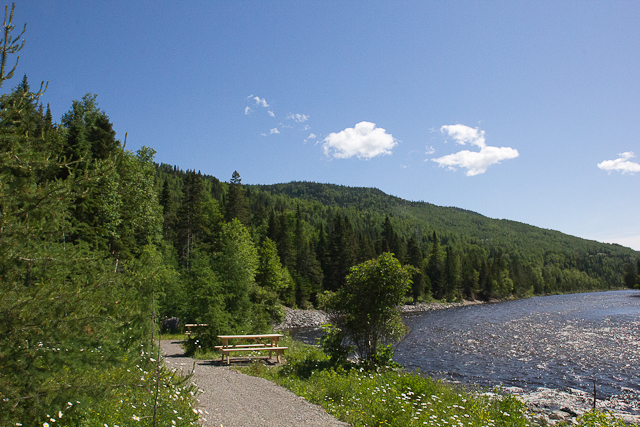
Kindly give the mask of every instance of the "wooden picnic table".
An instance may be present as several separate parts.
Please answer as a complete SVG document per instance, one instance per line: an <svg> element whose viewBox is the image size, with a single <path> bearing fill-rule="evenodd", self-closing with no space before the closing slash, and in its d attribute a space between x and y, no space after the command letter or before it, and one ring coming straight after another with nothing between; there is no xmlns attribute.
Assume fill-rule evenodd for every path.
<svg viewBox="0 0 640 427"><path fill-rule="evenodd" d="M253 335L218 335L222 342L222 346L215 346L221 353L223 362L226 354L228 364L230 364L230 353L236 351L269 351L269 359L272 359L272 352L276 353L278 363L280 363L280 356L288 348L278 346L279 339L284 336L281 334L255 334ZM230 343L230 339L236 342Z"/></svg>
<svg viewBox="0 0 640 427"><path fill-rule="evenodd" d="M185 335L190 336L192 333L192 328L205 327L209 326L207 325L209 324L186 324L184 325L187 330L183 333L185 333Z"/></svg>

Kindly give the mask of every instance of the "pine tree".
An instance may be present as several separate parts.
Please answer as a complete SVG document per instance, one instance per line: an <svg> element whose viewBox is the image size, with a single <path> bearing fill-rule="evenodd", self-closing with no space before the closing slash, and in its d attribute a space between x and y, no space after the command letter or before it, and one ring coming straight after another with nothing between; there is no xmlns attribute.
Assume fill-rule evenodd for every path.
<svg viewBox="0 0 640 427"><path fill-rule="evenodd" d="M413 266L416 270L412 277L413 281L411 289L411 294L415 303L417 301L424 291L425 284L422 270L423 260L423 255L414 237L413 236L409 239L407 253L407 264Z"/></svg>
<svg viewBox="0 0 640 427"><path fill-rule="evenodd" d="M462 298L460 286L460 280L459 261L451 246L447 246L446 251L446 255L444 267L444 279L445 289L443 293L448 300L455 299L460 299Z"/></svg>
<svg viewBox="0 0 640 427"><path fill-rule="evenodd" d="M349 219L338 214L334 217L333 228L330 239L329 254L330 270L328 280L325 284L325 289L332 290L336 290L342 287L346 281L349 270L356 263L356 254L355 239Z"/></svg>
<svg viewBox="0 0 640 427"><path fill-rule="evenodd" d="M202 237L203 225L203 208L204 198L202 180L202 176L194 171L187 171L184 182L183 194L178 214L177 240L176 245L181 261L183 267L189 268L189 261L191 252L196 242Z"/></svg>
<svg viewBox="0 0 640 427"><path fill-rule="evenodd" d="M328 240L324 229L324 224L320 222L318 233L318 238L316 248L316 256L319 262L322 273L322 286L321 290L327 290L327 282L331 279L327 279L332 276L331 270L331 266L329 254L329 245L327 241Z"/></svg>
<svg viewBox="0 0 640 427"><path fill-rule="evenodd" d="M403 246L402 242L399 237L394 230L390 220L388 216L386 216L383 226L380 245L381 252L388 252L393 253L396 258L402 263L404 259L404 253Z"/></svg>
<svg viewBox="0 0 640 427"><path fill-rule="evenodd" d="M107 252L88 244L81 234L75 243L67 238L71 231L78 232L73 216L80 197L87 199L113 169L113 165L99 164L88 173L74 165L67 165L67 179L56 179L55 172L65 165L57 162L60 134L54 129L48 132L31 132L31 124L43 122L42 109L36 108L38 95L28 91L26 78L20 88L0 98L0 187L0 315L4 320L0 326L0 391L0 425L41 425L47 413L53 414L68 408L67 403L83 396L82 401L97 401L109 395L113 388L104 375L120 361L140 354L139 343L149 328L150 289L149 270L141 270L142 263L129 262L122 274Z"/></svg>
<svg viewBox="0 0 640 427"><path fill-rule="evenodd" d="M445 297L445 293L446 291L444 281L444 268L441 249L436 232L433 231L432 246L428 258L428 262L427 273L429 277L434 298L441 299Z"/></svg>
<svg viewBox="0 0 640 427"><path fill-rule="evenodd" d="M249 203L245 193L246 192L241 183L241 179L238 172L234 171L231 179L225 205L225 221L229 222L235 218L237 218L243 225L250 225L250 212Z"/></svg>

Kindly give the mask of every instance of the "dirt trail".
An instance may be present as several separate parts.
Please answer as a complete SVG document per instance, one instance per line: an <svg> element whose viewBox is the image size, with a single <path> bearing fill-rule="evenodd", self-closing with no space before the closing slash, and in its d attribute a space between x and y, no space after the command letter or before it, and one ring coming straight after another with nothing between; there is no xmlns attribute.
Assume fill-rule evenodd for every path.
<svg viewBox="0 0 640 427"><path fill-rule="evenodd" d="M313 404L285 389L269 381L239 373L221 364L219 360L211 361L196 360L185 357L179 341L163 340L161 346L166 365L188 373L194 368L193 380L201 391L197 396L199 404L198 409L202 411L201 425L205 427L279 427L284 426L299 427L313 427L348 426L326 413L322 407Z"/></svg>

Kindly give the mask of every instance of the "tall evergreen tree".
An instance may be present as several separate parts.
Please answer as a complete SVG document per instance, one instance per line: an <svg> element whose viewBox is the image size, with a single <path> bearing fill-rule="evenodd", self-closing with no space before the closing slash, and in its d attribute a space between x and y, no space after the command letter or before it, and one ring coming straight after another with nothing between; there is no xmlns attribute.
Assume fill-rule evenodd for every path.
<svg viewBox="0 0 640 427"><path fill-rule="evenodd" d="M295 267L295 249L293 241L293 234L290 228L289 217L286 213L282 213L279 217L278 226L278 231L276 237L276 241L280 258L283 264L284 265L289 268Z"/></svg>
<svg viewBox="0 0 640 427"><path fill-rule="evenodd" d="M330 279L327 279L332 276L331 269L329 245L327 236L322 222L320 222L318 233L318 238L316 248L316 255L320 265L321 270L323 275L322 286L322 290L328 290L327 284Z"/></svg>
<svg viewBox="0 0 640 427"><path fill-rule="evenodd" d="M444 267L444 281L445 289L443 293L448 300L455 299L461 299L462 297L460 283L460 270L458 258L451 246L447 246L446 251L446 255Z"/></svg>
<svg viewBox="0 0 640 427"><path fill-rule="evenodd" d="M202 235L203 227L203 213L204 193L202 181L202 176L194 171L187 171L184 182L183 194L178 214L177 241L176 245L181 261L182 266L188 268L191 252L195 244Z"/></svg>
<svg viewBox="0 0 640 427"><path fill-rule="evenodd" d="M242 224L249 225L250 223L250 209L248 200L246 196L246 192L241 183L241 179L238 172L234 171L231 179L225 205L225 221L229 222L235 218L237 218Z"/></svg>
<svg viewBox="0 0 640 427"><path fill-rule="evenodd" d="M411 288L411 293L415 303L423 293L425 288L424 277L424 273L422 272L423 258L422 252L419 247L414 237L413 236L409 239L407 253L407 264L415 267L415 271L413 275L413 282Z"/></svg>
<svg viewBox="0 0 640 427"><path fill-rule="evenodd" d="M108 381L128 359L141 361L140 344L148 339L142 335L151 330L150 320L155 270L159 268L153 245L147 245L138 259L124 262L126 268L120 269L108 253L90 242L79 230L80 222L74 215L81 198L94 208L95 218L109 218L108 206L99 199L102 183L119 177L112 162L96 163L89 174L77 164L58 163L60 144L65 135L59 128L45 132L33 132L32 124L44 123L43 110L37 107L39 95L29 92L27 80L23 79L21 86L10 94L0 97L0 293L0 315L4 320L0 326L0 391L0 425L43 425L43 420L68 408L67 402L82 400L79 411L91 412L90 402L98 402L112 395L115 384ZM0 42L1 61L0 83L13 73L5 74L6 56L12 46ZM131 385L119 378L118 388L127 390ZM63 180L55 176L62 167L68 172ZM12 24L5 19L5 42ZM79 235L75 242L67 238L71 231ZM117 232L117 222L108 230Z"/></svg>
<svg viewBox="0 0 640 427"><path fill-rule="evenodd" d="M402 241L396 233L394 229L388 215L385 218L381 235L380 248L380 252L388 252L393 253L396 258L402 263L404 259L404 253Z"/></svg>
<svg viewBox="0 0 640 427"><path fill-rule="evenodd" d="M334 218L329 250L330 264L330 270L328 279L325 285L325 289L334 290L340 289L344 284L350 268L355 265L356 259L356 254L355 239L349 219L338 214Z"/></svg>
<svg viewBox="0 0 640 427"><path fill-rule="evenodd" d="M441 299L445 297L446 288L444 282L444 265L442 253L439 241L436 232L433 231L432 246L428 258L428 262L427 273L429 277L434 298Z"/></svg>

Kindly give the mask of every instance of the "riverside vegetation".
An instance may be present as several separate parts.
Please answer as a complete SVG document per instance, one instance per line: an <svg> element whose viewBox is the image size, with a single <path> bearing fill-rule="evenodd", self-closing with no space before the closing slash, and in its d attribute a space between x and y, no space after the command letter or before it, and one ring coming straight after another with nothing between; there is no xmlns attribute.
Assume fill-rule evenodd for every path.
<svg viewBox="0 0 640 427"><path fill-rule="evenodd" d="M503 392L499 389L487 390L463 388L431 379L417 373L407 373L392 364L378 366L373 369L361 364L348 362L334 363L328 354L317 347L308 345L285 338L283 343L289 347L286 363L278 367L268 367L256 361L242 372L265 378L287 388L311 402L320 405L337 418L354 426L487 426L534 426L538 424L533 415L519 399ZM578 418L575 425L587 427L623 427L625 423L601 411L590 411ZM564 422L555 425L568 425Z"/></svg>
<svg viewBox="0 0 640 427"><path fill-rule="evenodd" d="M21 81L0 97L0 318L0 425L96 425L123 425L134 422L143 425L188 425L196 420L190 384L163 369L153 346L155 326L161 318L177 316L185 323L208 323L196 340L189 340L188 350L213 349L218 334L263 333L283 317L283 306L306 308L320 305L326 291L341 294L351 268L390 253L411 275L411 286L404 295L415 301L498 298L638 286L638 253L628 248L589 241L509 221L496 221L472 212L397 199L378 190L305 183L246 187L236 171L228 183L197 172L154 162L154 150L145 146L133 153L117 138L107 114L99 108L96 95L88 94L73 102L57 123L44 103L47 85L33 92L25 74ZM13 8L6 8L0 43L0 87L13 77L18 65L10 61L23 47L26 27L16 36Z"/></svg>

